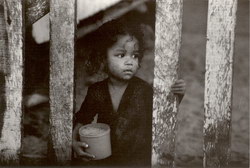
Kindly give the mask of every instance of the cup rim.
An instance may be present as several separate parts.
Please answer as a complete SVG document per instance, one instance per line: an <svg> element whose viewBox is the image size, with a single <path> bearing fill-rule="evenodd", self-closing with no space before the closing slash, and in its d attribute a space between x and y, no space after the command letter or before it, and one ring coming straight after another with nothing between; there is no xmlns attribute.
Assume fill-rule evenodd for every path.
<svg viewBox="0 0 250 168"><path fill-rule="evenodd" d="M90 138L100 137L109 133L110 132L110 128L109 125L108 125L104 123L92 123L90 124L84 125L80 127L78 133L79 131L79 135L83 137ZM81 134L81 130L87 127L90 127L88 126L99 128L97 127L101 128L100 127L105 129L106 130L101 133L97 135L87 135Z"/></svg>

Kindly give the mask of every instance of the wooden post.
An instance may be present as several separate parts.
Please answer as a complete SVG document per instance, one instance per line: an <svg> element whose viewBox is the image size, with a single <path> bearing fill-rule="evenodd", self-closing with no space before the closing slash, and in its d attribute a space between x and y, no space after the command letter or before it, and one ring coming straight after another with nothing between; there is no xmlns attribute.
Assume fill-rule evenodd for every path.
<svg viewBox="0 0 250 168"><path fill-rule="evenodd" d="M206 54L206 63L205 86L205 100L204 105L205 110L204 131L204 155L203 166L212 168L219 167L223 167L228 165L230 154L230 136L231 122L232 78L232 73L234 42L236 18L237 0L209 0L208 17L207 37Z"/></svg>
<svg viewBox="0 0 250 168"><path fill-rule="evenodd" d="M24 25L23 4L23 0L8 0L4 1L0 1L0 64L1 90L1 99L0 132L0 165L19 165L19 158L21 147L21 132L22 106L24 74L23 70L24 62Z"/></svg>
<svg viewBox="0 0 250 168"><path fill-rule="evenodd" d="M51 28L50 35L51 39L50 44L50 108L51 112L50 117L50 126L52 143L55 154L57 164L64 165L69 163L71 159L72 147L72 132L73 126L72 122L74 106L74 65L75 45L75 41L76 9L76 4L75 0L51 0L50 9L50 20Z"/></svg>
<svg viewBox="0 0 250 168"><path fill-rule="evenodd" d="M26 7L25 14L26 26L30 26L31 25L48 13L49 13L49 0L26 0L25 9Z"/></svg>
<svg viewBox="0 0 250 168"><path fill-rule="evenodd" d="M173 94L170 92L170 88L177 78L178 61L179 57L179 51L181 43L182 14L182 7L183 3L182 0L156 0L156 8L155 47L155 58L154 81L153 111L152 139L152 167L174 167L175 149L175 141L177 114L177 101Z"/></svg>

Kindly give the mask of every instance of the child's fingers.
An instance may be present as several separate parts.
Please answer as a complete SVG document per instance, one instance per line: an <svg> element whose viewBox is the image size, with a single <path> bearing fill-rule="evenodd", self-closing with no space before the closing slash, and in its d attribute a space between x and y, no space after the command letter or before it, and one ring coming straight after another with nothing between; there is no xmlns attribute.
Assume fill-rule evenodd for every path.
<svg viewBox="0 0 250 168"><path fill-rule="evenodd" d="M78 142L78 145L84 148L88 148L88 144L84 142Z"/></svg>
<svg viewBox="0 0 250 168"><path fill-rule="evenodd" d="M181 87L181 86L185 87L187 85L184 83L175 83L170 87Z"/></svg>
<svg viewBox="0 0 250 168"><path fill-rule="evenodd" d="M175 91L177 92L173 92L173 94L177 94L184 95L184 92L180 91Z"/></svg>
<svg viewBox="0 0 250 168"><path fill-rule="evenodd" d="M172 86L171 91L185 91L185 87L173 87Z"/></svg>
<svg viewBox="0 0 250 168"><path fill-rule="evenodd" d="M86 159L94 159L95 157L95 156L89 153L83 151L79 151L78 156L81 157L85 158Z"/></svg>
<svg viewBox="0 0 250 168"><path fill-rule="evenodd" d="M171 88L181 88L185 89L186 87L186 85L184 84L180 84L176 85L172 85Z"/></svg>
<svg viewBox="0 0 250 168"><path fill-rule="evenodd" d="M172 92L176 94L184 94L185 93L185 89L177 88L175 89L171 89L171 93Z"/></svg>
<svg viewBox="0 0 250 168"><path fill-rule="evenodd" d="M181 84L185 84L185 81L176 81L174 84L176 85Z"/></svg>
<svg viewBox="0 0 250 168"><path fill-rule="evenodd" d="M78 152L77 152L80 157L84 157L88 159L94 159L95 157L95 156L86 152L82 150L78 150ZM88 148L88 144L84 142L78 142L79 147Z"/></svg>
<svg viewBox="0 0 250 168"><path fill-rule="evenodd" d="M176 91L180 91L185 92L186 90L186 88L184 87L178 87L174 88L171 88L172 93L173 92Z"/></svg>
<svg viewBox="0 0 250 168"><path fill-rule="evenodd" d="M184 92L182 91L176 91L172 93L176 94L184 94Z"/></svg>
<svg viewBox="0 0 250 168"><path fill-rule="evenodd" d="M172 88L171 91L185 91L185 89L181 88Z"/></svg>

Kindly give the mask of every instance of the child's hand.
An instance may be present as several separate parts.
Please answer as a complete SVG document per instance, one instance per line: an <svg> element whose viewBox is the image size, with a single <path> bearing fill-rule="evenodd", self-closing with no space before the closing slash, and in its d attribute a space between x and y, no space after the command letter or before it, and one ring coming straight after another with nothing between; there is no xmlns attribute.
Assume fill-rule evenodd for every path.
<svg viewBox="0 0 250 168"><path fill-rule="evenodd" d="M186 89L186 84L184 80L182 79L178 79L171 87L171 92L172 92L177 95L179 99L179 104L184 96Z"/></svg>
<svg viewBox="0 0 250 168"><path fill-rule="evenodd" d="M74 152L75 151L77 155L77 156L81 158L82 160L87 161L91 160L95 158L95 156L84 151L84 148L88 148L88 144L85 143L80 141L73 140L73 144L72 144Z"/></svg>

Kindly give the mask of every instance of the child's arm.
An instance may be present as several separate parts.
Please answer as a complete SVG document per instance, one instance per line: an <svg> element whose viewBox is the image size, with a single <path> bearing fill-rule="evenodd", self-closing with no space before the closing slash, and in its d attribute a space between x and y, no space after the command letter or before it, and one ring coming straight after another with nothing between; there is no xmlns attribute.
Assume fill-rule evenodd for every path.
<svg viewBox="0 0 250 168"><path fill-rule="evenodd" d="M96 98L96 89L92 87L89 87L88 90L87 94L84 101L81 106L80 110L74 115L74 120L73 139L72 144L74 152L76 152L77 156L83 160L90 160L94 158L95 156L84 151L86 150L83 149L88 148L88 144L87 144L83 142L79 141L79 128L84 125L86 124L90 124L93 120L98 111L98 106L96 106L97 102Z"/></svg>
<svg viewBox="0 0 250 168"><path fill-rule="evenodd" d="M74 129L73 130L73 140L72 144L74 152L76 152L77 156L82 158L82 160L87 161L95 158L95 156L84 151L84 148L88 148L88 144L87 144L84 142L79 141L78 139L78 135L79 129L83 124L77 123Z"/></svg>
<svg viewBox="0 0 250 168"><path fill-rule="evenodd" d="M182 100L184 96L186 89L186 84L184 80L182 79L178 79L171 87L171 92L172 92L178 96L178 102L180 103Z"/></svg>

